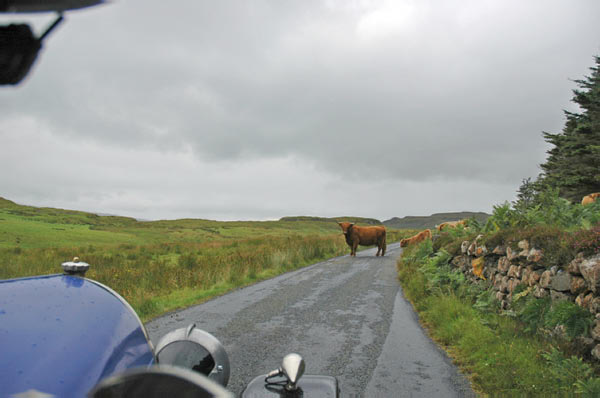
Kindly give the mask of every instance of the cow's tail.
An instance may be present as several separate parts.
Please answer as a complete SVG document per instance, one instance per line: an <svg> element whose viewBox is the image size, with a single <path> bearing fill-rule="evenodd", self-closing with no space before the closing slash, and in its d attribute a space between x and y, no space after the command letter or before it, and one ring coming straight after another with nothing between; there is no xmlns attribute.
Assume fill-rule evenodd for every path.
<svg viewBox="0 0 600 398"><path fill-rule="evenodd" d="M387 234L385 230L384 230L382 242L382 254L380 255L384 256L386 251L387 246L386 241L386 236Z"/></svg>

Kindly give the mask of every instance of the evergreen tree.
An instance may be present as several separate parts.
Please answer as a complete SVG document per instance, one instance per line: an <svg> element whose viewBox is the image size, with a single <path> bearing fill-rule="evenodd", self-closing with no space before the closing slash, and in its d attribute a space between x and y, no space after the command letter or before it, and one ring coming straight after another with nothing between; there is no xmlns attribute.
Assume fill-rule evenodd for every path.
<svg viewBox="0 0 600 398"><path fill-rule="evenodd" d="M530 177L522 180L522 184L519 189L517 195L517 200L513 202L513 206L515 210L524 212L535 204L535 199L538 193L535 182L532 182Z"/></svg>
<svg viewBox="0 0 600 398"><path fill-rule="evenodd" d="M573 90L574 96L572 101L578 104L582 111L581 113L573 113L565 111L567 119L562 133L552 134L544 132L544 139L554 147L547 152L549 155L545 163L540 165L543 171L536 183L536 190L539 192L550 188L559 190L561 196L573 202L579 202L583 196L593 192L600 192L600 57L595 57L596 66L590 68L592 74L584 79L574 81L580 88Z"/></svg>

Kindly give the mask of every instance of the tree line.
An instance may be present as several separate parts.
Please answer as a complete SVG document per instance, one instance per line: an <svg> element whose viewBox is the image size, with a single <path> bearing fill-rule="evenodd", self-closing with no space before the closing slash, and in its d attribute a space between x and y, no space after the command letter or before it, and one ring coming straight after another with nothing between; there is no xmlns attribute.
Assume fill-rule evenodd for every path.
<svg viewBox="0 0 600 398"><path fill-rule="evenodd" d="M518 192L515 207L524 209L540 204L541 199L546 192L555 191L559 196L572 202L578 203L584 196L594 192L600 192L600 57L595 56L595 66L590 68L592 73L583 79L575 80L578 88L574 89L572 101L579 106L581 112L570 112L565 110L566 122L562 132L556 134L543 132L543 137L552 147L547 152L549 156L544 163L540 165L542 171L535 180L528 178L523 180Z"/></svg>

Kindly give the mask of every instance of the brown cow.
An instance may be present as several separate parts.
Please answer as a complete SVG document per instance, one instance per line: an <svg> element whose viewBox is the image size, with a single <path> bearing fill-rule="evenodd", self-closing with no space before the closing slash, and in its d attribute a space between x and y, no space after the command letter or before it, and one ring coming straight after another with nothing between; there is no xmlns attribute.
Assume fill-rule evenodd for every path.
<svg viewBox="0 0 600 398"><path fill-rule="evenodd" d="M386 230L384 226L369 226L363 227L354 225L354 223L346 222L337 222L341 227L347 243L351 249L351 256L356 256L356 250L359 244L363 246L376 245L379 247L375 256L384 256L386 249Z"/></svg>
<svg viewBox="0 0 600 398"><path fill-rule="evenodd" d="M458 221L454 221L446 222L442 223L436 227L438 231L442 232L441 231L445 228L447 227L450 228L455 228L461 225L464 227L466 227L466 220L462 220Z"/></svg>
<svg viewBox="0 0 600 398"><path fill-rule="evenodd" d="M404 247L424 241L426 239L430 239L432 238L432 234L430 229L425 229L427 230L422 231L410 238L402 239L400 242L400 247Z"/></svg>
<svg viewBox="0 0 600 398"><path fill-rule="evenodd" d="M600 192L596 192L598 193L592 193L584 197L583 198L581 204L585 206L586 205L593 203L600 197Z"/></svg>

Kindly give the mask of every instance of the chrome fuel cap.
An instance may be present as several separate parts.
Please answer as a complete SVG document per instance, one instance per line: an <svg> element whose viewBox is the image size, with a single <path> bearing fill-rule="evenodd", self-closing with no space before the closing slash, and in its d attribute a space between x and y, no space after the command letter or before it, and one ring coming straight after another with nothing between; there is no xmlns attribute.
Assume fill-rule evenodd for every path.
<svg viewBox="0 0 600 398"><path fill-rule="evenodd" d="M75 257L72 261L62 263L62 268L65 274L73 275L77 275L84 276L90 266L88 263L83 262L79 261L79 257Z"/></svg>

